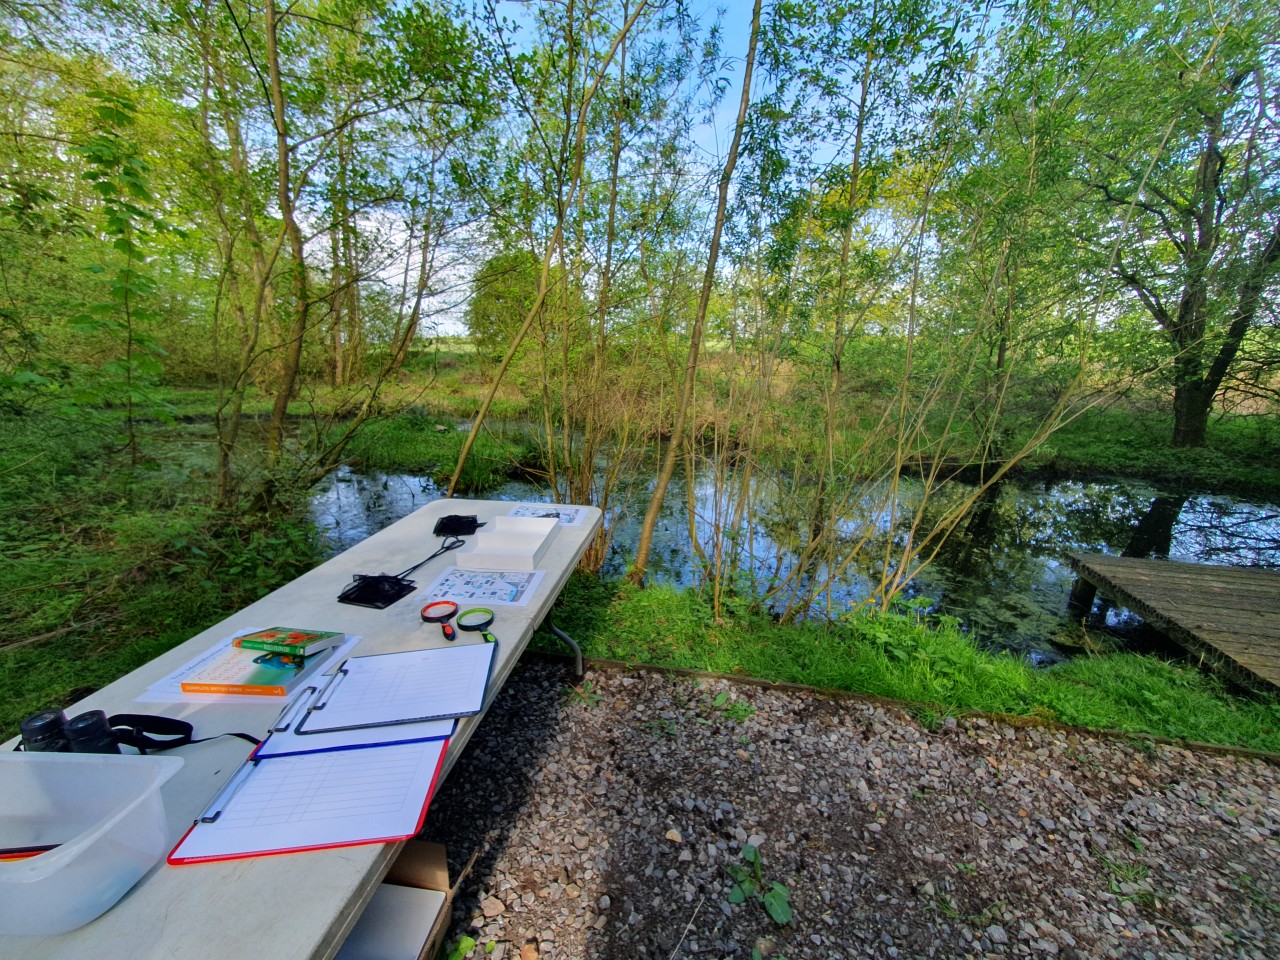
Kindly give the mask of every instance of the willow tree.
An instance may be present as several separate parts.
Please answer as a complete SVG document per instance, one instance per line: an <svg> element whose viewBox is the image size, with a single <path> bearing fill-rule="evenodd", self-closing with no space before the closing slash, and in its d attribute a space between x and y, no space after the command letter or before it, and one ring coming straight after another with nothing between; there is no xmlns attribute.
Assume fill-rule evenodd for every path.
<svg viewBox="0 0 1280 960"><path fill-rule="evenodd" d="M510 159L511 174L494 183L477 172L471 176L490 213L507 237L523 235L523 247L540 252L537 286L522 322L511 334L487 394L461 450L448 491L453 494L468 456L498 389L530 332L539 325L543 365L551 338L567 354L581 337L586 314L575 306L583 301L574 292L582 287L581 225L586 192L591 181L593 112L615 69L626 70L624 52L640 20L657 9L646 0L623 3L621 11L591 3L573 3L540 21L544 36L532 51L517 54L503 22L492 9L490 24L497 41L494 64L510 83L515 121L512 139L519 144ZM550 385L544 366L543 389L544 426L553 493L564 496L556 471L558 463L572 462L573 422L563 417L557 425L548 399ZM561 397L570 396L565 384L578 372L560 363ZM553 334L545 328L548 318L559 325ZM594 464L593 455L577 457L578 462ZM616 25L605 14L620 12Z"/></svg>
<svg viewBox="0 0 1280 960"><path fill-rule="evenodd" d="M751 102L751 89L760 32L761 0L755 0L745 61L741 92L734 131L719 180L715 217L700 294L690 328L688 349L669 444L663 458L642 524L633 565L628 577L633 583L641 583L646 572L654 534L664 499L682 452L686 428L692 408L706 319L714 285L721 241L727 216L729 193Z"/></svg>
<svg viewBox="0 0 1280 960"><path fill-rule="evenodd" d="M1094 253L1082 267L1109 275L1122 300L1147 313L1151 335L1165 344L1172 396L1173 440L1177 446L1202 446L1215 397L1239 360L1251 332L1263 322L1280 280L1280 122L1274 109L1280 50L1274 5L1257 0L1234 0L1209 6L1154 3L1044 5L1033 7L1018 41L1061 74L1078 79L1070 115L1062 114L1072 149L1074 192L1066 198L1076 231ZM1007 78L1019 90L1029 71L1015 68ZM1020 66L1032 63L1021 51L1012 52Z"/></svg>

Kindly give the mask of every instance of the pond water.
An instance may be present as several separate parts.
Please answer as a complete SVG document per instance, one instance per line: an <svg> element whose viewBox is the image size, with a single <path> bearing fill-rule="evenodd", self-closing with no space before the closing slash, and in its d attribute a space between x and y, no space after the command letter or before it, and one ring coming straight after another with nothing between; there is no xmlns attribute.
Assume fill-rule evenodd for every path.
<svg viewBox="0 0 1280 960"><path fill-rule="evenodd" d="M1208 493L1170 492L1133 480L1008 480L978 503L943 546L935 561L914 579L902 596L918 608L955 617L982 645L1019 652L1040 663L1060 659L1074 629L1065 607L1073 576L1065 557L1071 551L1157 557L1192 562L1280 568L1280 505ZM433 481L419 475L339 470L314 491L312 514L335 552L347 548L443 494ZM697 581L687 510L690 500L684 478L677 475L666 498L650 561L650 580L690 586ZM886 539L903 539L905 519L883 520L880 542L860 555L815 603L813 614L836 614L865 602L879 573L876 560ZM621 575L632 557L649 494L649 476L638 476L619 490L608 516L612 539L603 574ZM792 551L770 537L768 523L756 523L738 539L750 547L748 565L760 581L795 564ZM705 542L710 537L718 503L711 480L697 479L693 491L698 537ZM1130 644L1144 642L1136 620L1123 610L1095 608L1095 622ZM550 501L549 491L533 484L513 481L482 495L490 500ZM908 510L920 496L919 484L903 483L899 503ZM774 508L786 498L776 494Z"/></svg>

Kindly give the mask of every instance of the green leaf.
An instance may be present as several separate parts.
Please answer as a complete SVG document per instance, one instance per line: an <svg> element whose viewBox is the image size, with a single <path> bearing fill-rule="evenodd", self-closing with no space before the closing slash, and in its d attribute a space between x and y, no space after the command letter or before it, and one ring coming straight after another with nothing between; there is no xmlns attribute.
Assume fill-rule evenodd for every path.
<svg viewBox="0 0 1280 960"><path fill-rule="evenodd" d="M727 692L721 692L713 699L713 706L716 708L721 708L727 703L729 696Z"/></svg>
<svg viewBox="0 0 1280 960"><path fill-rule="evenodd" d="M775 881L768 892L764 893L763 900L766 911L777 924L784 925L790 922L794 916L789 901L789 891L784 885Z"/></svg>
<svg viewBox="0 0 1280 960"><path fill-rule="evenodd" d="M461 960L469 954L475 947L477 943L472 937L464 935L452 944L447 954L447 960Z"/></svg>
<svg viewBox="0 0 1280 960"><path fill-rule="evenodd" d="M751 844L745 844L742 849L742 858L749 863L759 863L760 859L757 847Z"/></svg>
<svg viewBox="0 0 1280 960"><path fill-rule="evenodd" d="M746 901L746 892L741 884L735 884L730 891L728 898L729 903L734 904L740 904Z"/></svg>

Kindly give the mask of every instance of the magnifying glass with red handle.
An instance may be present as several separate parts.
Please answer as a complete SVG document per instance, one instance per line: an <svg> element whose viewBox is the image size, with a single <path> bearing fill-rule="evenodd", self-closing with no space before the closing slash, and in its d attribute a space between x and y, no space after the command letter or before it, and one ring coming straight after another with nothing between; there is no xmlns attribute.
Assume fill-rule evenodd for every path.
<svg viewBox="0 0 1280 960"><path fill-rule="evenodd" d="M456 641L457 634L455 629L449 622L458 611L458 604L450 600L438 600L429 603L421 609L420 615L423 623L437 623L441 625L442 634L447 641Z"/></svg>

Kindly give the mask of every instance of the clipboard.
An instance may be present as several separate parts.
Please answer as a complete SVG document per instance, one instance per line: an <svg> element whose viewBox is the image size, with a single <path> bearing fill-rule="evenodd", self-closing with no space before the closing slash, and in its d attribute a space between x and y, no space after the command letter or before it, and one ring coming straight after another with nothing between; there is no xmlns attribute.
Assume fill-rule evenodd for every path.
<svg viewBox="0 0 1280 960"><path fill-rule="evenodd" d="M394 726L470 716L480 713L484 708L498 643L484 642L349 658L314 695L301 696L293 714L280 720L299 737L369 728Z"/></svg>
<svg viewBox="0 0 1280 960"><path fill-rule="evenodd" d="M365 749L326 751L261 760L249 758L167 856L168 864L183 865L404 840L420 832L443 765L449 740L435 740Z"/></svg>
<svg viewBox="0 0 1280 960"><path fill-rule="evenodd" d="M367 748L446 739L452 736L456 729L457 719L443 719L416 723L299 735L294 724L281 729L272 728L267 736L251 755L252 759L262 760L301 754ZM290 711L286 710L282 715L282 721Z"/></svg>

